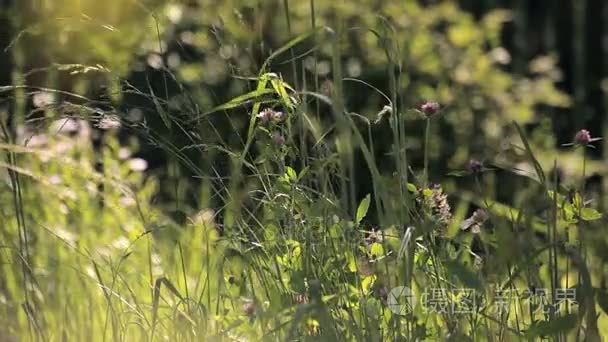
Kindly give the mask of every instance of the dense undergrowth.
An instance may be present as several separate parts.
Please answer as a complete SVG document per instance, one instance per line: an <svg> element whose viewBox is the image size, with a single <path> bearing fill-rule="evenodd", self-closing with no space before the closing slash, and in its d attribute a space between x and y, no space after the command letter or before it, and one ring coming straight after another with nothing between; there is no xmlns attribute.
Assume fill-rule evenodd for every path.
<svg viewBox="0 0 608 342"><path fill-rule="evenodd" d="M418 17L420 6L409 5L405 19L375 18L357 48L377 44L365 71L356 77L343 76L346 27L315 26L270 53L255 74L242 77L241 93L220 105L208 106L207 99L199 101L188 70L159 67L167 80L181 86L177 100L124 81L116 98L138 95L154 105L144 118L154 117L161 126L157 131L146 121L133 120L111 101L100 104L72 92L19 84L2 88L14 101L3 117L0 171L0 238L0 340L206 340L509 341L547 338L557 341L599 341L608 331L604 262L608 258L597 192L585 185L588 168L598 167L584 155L598 140L581 130L562 154L547 146L556 141L545 136L547 121L533 112L542 105L567 106L567 97L554 89L549 68L536 78L512 77L497 67L496 53L486 54L485 44L494 42L506 13L497 12L483 20L486 30L476 29L471 19L445 3ZM197 198L196 208L180 203L180 182L172 183L147 170L149 164L137 154L144 143L167 155L170 178L188 170L198 182L184 181ZM328 60L332 72L323 89L317 76L298 78L300 62L293 50L310 43ZM389 76L383 91L365 80L379 70ZM447 20L448 29L430 41L425 33ZM223 114L233 130L217 132L214 120ZM102 70L73 65L62 68L78 75ZM357 9L346 5L338 11L345 18L356 18ZM398 34L404 30L411 38L412 50L403 48ZM278 72L272 63L291 55L284 64L293 70ZM358 100L369 99L362 114L349 107ZM297 14L288 28L298 30L304 22ZM356 181L366 178L369 191L362 194ZM421 60L408 72L402 60ZM452 144L449 161L437 161ZM227 164L220 171L212 160L219 158ZM430 53L434 47L444 49L441 57ZM443 67L457 70L444 79ZM471 134L480 131L481 147ZM174 192L173 201L159 200ZM24 102L34 107L26 115ZM204 162L191 158L193 150ZM442 135L450 126L449 141ZM388 11L398 2L387 2Z"/></svg>

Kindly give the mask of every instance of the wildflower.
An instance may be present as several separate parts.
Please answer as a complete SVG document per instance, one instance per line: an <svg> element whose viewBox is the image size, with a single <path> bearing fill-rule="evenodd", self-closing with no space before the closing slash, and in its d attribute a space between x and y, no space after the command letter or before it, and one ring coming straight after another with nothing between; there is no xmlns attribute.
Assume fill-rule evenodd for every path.
<svg viewBox="0 0 608 342"><path fill-rule="evenodd" d="M49 128L50 131L57 134L64 134L68 135L76 132L81 128L81 124L78 120L70 118L62 118L52 122Z"/></svg>
<svg viewBox="0 0 608 342"><path fill-rule="evenodd" d="M431 101L426 101L421 103L416 106L416 110L418 111L428 118L429 118L437 114L440 110L441 105L437 102Z"/></svg>
<svg viewBox="0 0 608 342"><path fill-rule="evenodd" d="M436 184L431 187L432 188L425 189L420 192L424 197L417 199L428 211L431 217L442 225L448 225L452 217L451 208L447 200L447 196L440 185Z"/></svg>
<svg viewBox="0 0 608 342"><path fill-rule="evenodd" d="M164 63L163 60L163 59L160 55L153 53L155 54L149 54L147 58L147 64L152 68L158 70L162 68Z"/></svg>
<svg viewBox="0 0 608 342"><path fill-rule="evenodd" d="M99 121L97 124L98 129L107 130L116 129L121 127L121 122L119 117L115 115L104 115Z"/></svg>
<svg viewBox="0 0 608 342"><path fill-rule="evenodd" d="M602 139L600 138L593 138L588 130L584 129L580 129L575 135L572 143L570 143L562 145L563 146L586 146L593 142L600 140Z"/></svg>
<svg viewBox="0 0 608 342"><path fill-rule="evenodd" d="M372 231L367 232L367 236L365 238L365 242L369 245L370 245L377 242L382 243L383 239L383 236L381 231L376 229L370 230Z"/></svg>
<svg viewBox="0 0 608 342"><path fill-rule="evenodd" d="M433 190L432 200L434 208L434 213L440 223L448 224L452 216L451 212L451 208L447 200L447 194L443 193L443 190L440 185L434 185Z"/></svg>
<svg viewBox="0 0 608 342"><path fill-rule="evenodd" d="M274 132L271 138L273 143L278 146L282 146L285 142L285 138L284 137L281 133L277 132Z"/></svg>
<svg viewBox="0 0 608 342"><path fill-rule="evenodd" d="M122 196L121 198L120 196L119 203L124 207L129 207L133 206L137 204L136 200L132 197L126 196Z"/></svg>
<svg viewBox="0 0 608 342"><path fill-rule="evenodd" d="M462 222L460 226L460 230L466 230L470 229L473 234L479 234L483 225L489 218L488 212L484 209L479 208L473 213L471 217Z"/></svg>
<svg viewBox="0 0 608 342"><path fill-rule="evenodd" d="M32 101L34 106L38 108L42 108L50 106L56 103L56 101L55 94L50 92L40 91L41 92L36 92L32 97Z"/></svg>
<svg viewBox="0 0 608 342"><path fill-rule="evenodd" d="M43 134L35 134L28 137L23 137L23 145L29 147L35 148L36 147L44 147L48 144L49 140L47 135Z"/></svg>
<svg viewBox="0 0 608 342"><path fill-rule="evenodd" d="M54 230L55 235L65 242L72 244L76 243L78 241L79 237L78 235L74 233L59 227L55 227Z"/></svg>
<svg viewBox="0 0 608 342"><path fill-rule="evenodd" d="M273 122L277 123L282 122L285 118L286 116L284 112L280 111L275 111L273 112L273 116L272 118Z"/></svg>
<svg viewBox="0 0 608 342"><path fill-rule="evenodd" d="M264 124L267 124L271 122L275 123L279 123L283 121L284 120L286 116L284 112L279 111L275 111L269 108L264 109L264 110L257 114L257 118Z"/></svg>
<svg viewBox="0 0 608 342"><path fill-rule="evenodd" d="M122 160L124 160L130 157L131 156L131 152L129 148L123 147L119 149L118 153L118 157Z"/></svg>
<svg viewBox="0 0 608 342"><path fill-rule="evenodd" d="M581 129L581 130L577 132L574 138L574 143L582 145L586 145L590 143L592 138L589 131L585 129Z"/></svg>
<svg viewBox="0 0 608 342"><path fill-rule="evenodd" d="M502 47L498 47L490 51L489 55L492 60L497 63L505 65L510 63L511 61L511 56L508 51L508 50Z"/></svg>
<svg viewBox="0 0 608 342"><path fill-rule="evenodd" d="M148 165L147 161L141 158L133 158L128 161L128 165L130 169L131 170L135 172L142 172L146 170L148 166Z"/></svg>
<svg viewBox="0 0 608 342"><path fill-rule="evenodd" d="M466 163L465 167L466 171L467 171L472 174L477 174L483 171L483 166L482 162L479 161L474 159L471 159Z"/></svg>
<svg viewBox="0 0 608 342"><path fill-rule="evenodd" d="M112 247L114 247L116 249L122 250L126 250L131 244L130 240L127 238L123 236L121 236L112 242Z"/></svg>
<svg viewBox="0 0 608 342"><path fill-rule="evenodd" d="M62 183L62 180L60 176L58 175L53 175L48 178L48 182L53 185L57 185Z"/></svg>
<svg viewBox="0 0 608 342"><path fill-rule="evenodd" d="M271 122L274 115L272 110L268 108L264 109L264 110L257 114L257 118L263 123L265 124Z"/></svg>

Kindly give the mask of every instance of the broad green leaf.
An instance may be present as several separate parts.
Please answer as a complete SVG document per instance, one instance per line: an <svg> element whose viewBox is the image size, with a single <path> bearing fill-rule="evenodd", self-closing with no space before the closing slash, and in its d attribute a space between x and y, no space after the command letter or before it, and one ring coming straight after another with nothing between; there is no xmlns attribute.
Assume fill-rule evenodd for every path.
<svg viewBox="0 0 608 342"><path fill-rule="evenodd" d="M602 218L602 214L596 210L592 208L583 208L580 215L582 220L586 221L590 221L597 220L601 218Z"/></svg>
<svg viewBox="0 0 608 342"><path fill-rule="evenodd" d="M374 258L378 258L384 255L384 249L382 245L382 244L376 242L370 245L370 253Z"/></svg>
<svg viewBox="0 0 608 342"><path fill-rule="evenodd" d="M357 272L357 264L354 256L352 252L347 252L346 251L345 256L347 262L347 266L349 271L354 273Z"/></svg>
<svg viewBox="0 0 608 342"><path fill-rule="evenodd" d="M203 112L203 116L216 112L233 108L240 106L249 101L256 99L258 99L262 96L275 93L275 89L265 88L263 89L257 89L239 96L238 96L223 104L215 107L204 113ZM258 114L254 111L252 114L254 116Z"/></svg>
<svg viewBox="0 0 608 342"><path fill-rule="evenodd" d="M411 183L408 183L407 186L407 188L410 192L415 193L418 191L418 190L415 184Z"/></svg>
<svg viewBox="0 0 608 342"><path fill-rule="evenodd" d="M366 277L362 280L361 286L364 292L366 293L370 292L371 289L376 279L376 277L375 275L371 275Z"/></svg>
<svg viewBox="0 0 608 342"><path fill-rule="evenodd" d="M361 202L358 207L356 215L356 223L359 224L366 215L368 211L370 203L370 194L368 194Z"/></svg>

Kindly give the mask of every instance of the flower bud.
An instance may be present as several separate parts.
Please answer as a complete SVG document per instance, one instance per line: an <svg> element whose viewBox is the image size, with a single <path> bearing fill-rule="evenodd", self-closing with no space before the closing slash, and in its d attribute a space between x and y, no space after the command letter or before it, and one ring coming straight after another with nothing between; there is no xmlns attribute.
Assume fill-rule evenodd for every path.
<svg viewBox="0 0 608 342"><path fill-rule="evenodd" d="M437 102L431 101L425 101L416 106L416 109L423 114L428 118L429 118L437 114L440 110L441 105Z"/></svg>
<svg viewBox="0 0 608 342"><path fill-rule="evenodd" d="M591 135L589 131L585 129L581 129L581 130L577 132L574 138L574 142L575 144L584 145L588 145L592 140Z"/></svg>
<svg viewBox="0 0 608 342"><path fill-rule="evenodd" d="M473 159L471 159L466 163L465 168L469 173L475 174L480 173L483 169L483 165L480 161Z"/></svg>

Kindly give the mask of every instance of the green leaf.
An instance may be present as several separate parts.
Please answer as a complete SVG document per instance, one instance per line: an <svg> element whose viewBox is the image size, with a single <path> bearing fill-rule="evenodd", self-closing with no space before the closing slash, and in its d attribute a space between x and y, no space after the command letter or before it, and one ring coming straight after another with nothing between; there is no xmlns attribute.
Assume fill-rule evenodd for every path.
<svg viewBox="0 0 608 342"><path fill-rule="evenodd" d="M291 181L295 181L297 179L297 175L296 171L292 168L288 166L286 168L286 173L289 178Z"/></svg>
<svg viewBox="0 0 608 342"><path fill-rule="evenodd" d="M370 194L368 194L361 202L358 207L356 215L356 223L360 225L361 220L365 217L368 211L370 203Z"/></svg>
<svg viewBox="0 0 608 342"><path fill-rule="evenodd" d="M447 176L461 177L465 176L469 174L469 172L465 171L452 171L448 173Z"/></svg>
<svg viewBox="0 0 608 342"><path fill-rule="evenodd" d="M347 265L349 271L354 273L357 272L357 264L354 256L352 252L346 252L344 256L345 256L347 264Z"/></svg>
<svg viewBox="0 0 608 342"><path fill-rule="evenodd" d="M363 290L365 293L369 293L370 292L373 285L375 283L376 277L375 275L371 275L362 279L361 286Z"/></svg>
<svg viewBox="0 0 608 342"><path fill-rule="evenodd" d="M384 249L382 245L382 244L376 242L370 245L370 253L374 258L378 258L384 255Z"/></svg>
<svg viewBox="0 0 608 342"><path fill-rule="evenodd" d="M598 220L598 219L602 218L602 214L596 210L592 208L583 208L581 211L580 215L581 219L585 221L589 221Z"/></svg>
<svg viewBox="0 0 608 342"><path fill-rule="evenodd" d="M280 97L282 101L287 107L292 108L294 107L294 102L293 104L292 99L289 95L286 90L286 83L279 79L272 79L271 82L272 87L273 87L276 92Z"/></svg>
<svg viewBox="0 0 608 342"><path fill-rule="evenodd" d="M265 95L275 94L275 90L266 88L260 89L259 88L255 90L233 98L229 101L225 103L215 107L203 113L202 116L205 116L212 113L229 109L238 107L252 100L258 99ZM251 114L255 117L258 113L254 110Z"/></svg>
<svg viewBox="0 0 608 342"><path fill-rule="evenodd" d="M412 192L413 193L417 193L418 191L418 190L415 184L411 183L408 183L407 186L408 191Z"/></svg>

